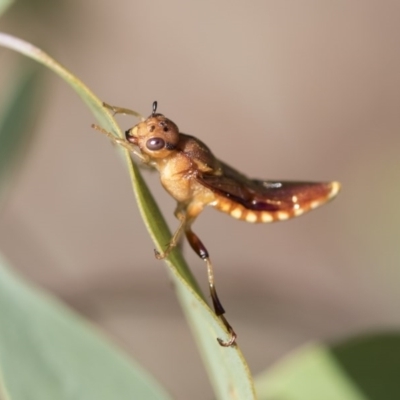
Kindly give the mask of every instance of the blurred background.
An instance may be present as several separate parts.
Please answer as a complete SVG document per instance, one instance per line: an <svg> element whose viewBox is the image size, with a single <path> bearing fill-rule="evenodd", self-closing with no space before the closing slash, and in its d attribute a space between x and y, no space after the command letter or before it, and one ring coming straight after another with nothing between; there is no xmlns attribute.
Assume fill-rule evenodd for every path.
<svg viewBox="0 0 400 400"><path fill-rule="evenodd" d="M333 341L363 332L397 328L400 322L399 309L400 157L400 33L398 1L250 1L136 1L120 0L112 3L102 0L71 1L19 0L1 20L1 29L40 46L86 83L105 102L137 110L147 116L155 99L161 112L176 122L182 131L201 138L219 158L254 178L324 181L341 180L344 189L334 202L305 216L284 223L256 225L241 222L208 208L193 227L207 246L216 269L217 286L229 320L239 334L238 341L254 375L300 345L318 339ZM153 245L142 222L132 194L127 169L108 140L90 128L93 118L74 92L60 79L48 71L43 102L35 129L37 133L0 214L0 251L30 280L55 294L98 324L178 398L205 399L213 395L189 331L167 277L164 264L153 257ZM143 172L173 231L178 224L173 215L175 203L161 187L156 173ZM1 47L0 101L6 92L9 77L22 58ZM206 292L206 273L202 261L185 245L184 251L196 277ZM123 131L137 122L131 117L118 117Z"/></svg>

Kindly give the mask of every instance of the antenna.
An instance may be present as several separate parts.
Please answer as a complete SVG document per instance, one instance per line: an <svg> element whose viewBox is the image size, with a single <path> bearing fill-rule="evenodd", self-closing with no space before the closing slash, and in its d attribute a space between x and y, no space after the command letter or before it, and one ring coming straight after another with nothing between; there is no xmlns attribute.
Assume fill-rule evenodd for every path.
<svg viewBox="0 0 400 400"><path fill-rule="evenodd" d="M153 112L152 110L152 115L153 117L156 113L157 109L157 105L158 105L157 101L154 101L152 106Z"/></svg>

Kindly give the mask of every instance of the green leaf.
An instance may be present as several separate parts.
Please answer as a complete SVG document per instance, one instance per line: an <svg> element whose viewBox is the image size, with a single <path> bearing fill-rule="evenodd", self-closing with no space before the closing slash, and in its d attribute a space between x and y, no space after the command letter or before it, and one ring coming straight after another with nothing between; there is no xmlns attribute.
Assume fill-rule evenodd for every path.
<svg viewBox="0 0 400 400"><path fill-rule="evenodd" d="M365 335L331 346L330 351L330 355L338 364L351 381L360 389L368 399L375 400L395 400L400 399L400 334L396 332Z"/></svg>
<svg viewBox="0 0 400 400"><path fill-rule="evenodd" d="M8 8L13 2L13 0L0 0L0 16L5 13L5 12Z"/></svg>
<svg viewBox="0 0 400 400"><path fill-rule="evenodd" d="M306 346L291 354L272 368L259 376L256 380L256 387L260 400L372 400L395 400L400 399L400 385L399 381L400 361L400 334L383 334L357 337L329 347L321 344L314 344Z"/></svg>
<svg viewBox="0 0 400 400"><path fill-rule="evenodd" d="M0 257L0 363L1 367L0 382L0 398L10 400L114 400L151 399L166 400L171 398L139 366L130 361L83 319L49 296L45 295L24 282L7 268L4 261Z"/></svg>
<svg viewBox="0 0 400 400"><path fill-rule="evenodd" d="M228 338L226 329L204 301L188 267L178 249L171 254L167 263L178 297L191 326L196 338L217 398L222 400L229 399L255 399L252 380L246 363L238 347L222 348L216 341L216 337ZM120 130L112 116L102 105L101 101L78 79L40 49L19 39L0 32L0 44L26 55L45 65L64 79L78 93L81 98L89 107L103 128L122 138ZM170 232L136 165L131 160L129 153L124 150L125 155L129 168L136 198L146 226L157 248L161 250L170 237Z"/></svg>
<svg viewBox="0 0 400 400"><path fill-rule="evenodd" d="M0 205L14 176L14 172L20 164L24 154L29 146L34 132L34 124L40 103L40 92L42 84L42 75L43 71L36 66L26 67L18 73L16 81L9 90L10 94L8 95L0 115Z"/></svg>

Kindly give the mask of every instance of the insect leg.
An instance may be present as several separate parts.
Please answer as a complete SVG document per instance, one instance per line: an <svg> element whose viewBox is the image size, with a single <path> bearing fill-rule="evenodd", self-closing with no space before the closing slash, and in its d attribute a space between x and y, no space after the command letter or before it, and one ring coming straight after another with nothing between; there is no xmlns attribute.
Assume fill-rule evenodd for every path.
<svg viewBox="0 0 400 400"><path fill-rule="evenodd" d="M154 249L156 258L160 260L166 258L170 253L177 245L178 244L183 232L184 232L187 222L187 217L185 213L177 213L177 217L179 218L180 222L180 223L177 229L170 240L170 241L164 251L161 253Z"/></svg>
<svg viewBox="0 0 400 400"><path fill-rule="evenodd" d="M132 115L144 121L144 120L143 116L139 113L133 110L121 107L113 106L103 102L103 106L109 110L114 114L112 115L121 114L128 115Z"/></svg>
<svg viewBox="0 0 400 400"><path fill-rule="evenodd" d="M145 163L147 162L147 159L139 152L135 149L134 145L127 141L127 140L120 138L118 138L110 132L99 126L95 124L92 124L91 127L96 130L104 134L114 143L125 148L127 150L132 153Z"/></svg>
<svg viewBox="0 0 400 400"><path fill-rule="evenodd" d="M218 297L215 285L213 267L207 250L197 235L191 230L190 226L187 226L185 232L187 238L189 243L194 251L206 262L209 286L210 293L212 300L215 313L222 321L230 334L231 335L228 341L224 341L218 337L217 339L220 345L225 347L229 347L235 344L237 336L235 332L224 316L225 311Z"/></svg>

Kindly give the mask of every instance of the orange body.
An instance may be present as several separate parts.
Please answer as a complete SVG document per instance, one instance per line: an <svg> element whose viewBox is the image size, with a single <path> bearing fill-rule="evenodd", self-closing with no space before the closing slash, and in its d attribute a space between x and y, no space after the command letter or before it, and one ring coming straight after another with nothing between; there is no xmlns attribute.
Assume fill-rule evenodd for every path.
<svg viewBox="0 0 400 400"><path fill-rule="evenodd" d="M159 171L162 185L178 203L178 211L185 211L191 221L202 211L205 206L209 205L238 219L254 223L264 223L284 220L300 215L321 205L336 196L340 189L340 184L336 182L295 182L273 181L250 179L217 159L206 145L195 137L180 133L176 124L161 114L154 114L125 133L128 141L139 147L144 162L153 166Z"/></svg>
<svg viewBox="0 0 400 400"><path fill-rule="evenodd" d="M217 339L221 346L234 346L236 339L236 334L224 316L225 311L218 297L215 286L213 268L207 250L199 238L192 230L191 225L204 208L209 205L238 219L254 223L264 223L284 220L301 215L320 206L336 196L340 189L339 182L311 182L277 181L250 179L216 158L205 144L195 137L181 133L176 124L161 114L156 113L157 102L154 102L152 115L126 132L126 140L117 139L110 133L98 128L113 140L135 154L145 163L159 170L162 185L177 202L176 217L180 220L180 224L163 253L156 252L156 258L161 259L167 257L184 233L194 251L206 262L210 293L216 315L220 318L230 335L228 340ZM105 106L114 112L136 115L137 113L128 109Z"/></svg>

